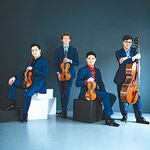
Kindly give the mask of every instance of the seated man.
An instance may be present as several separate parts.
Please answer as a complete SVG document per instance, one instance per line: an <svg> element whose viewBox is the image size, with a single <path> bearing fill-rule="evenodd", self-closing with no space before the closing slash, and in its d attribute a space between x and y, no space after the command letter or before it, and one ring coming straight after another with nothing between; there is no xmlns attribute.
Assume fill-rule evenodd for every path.
<svg viewBox="0 0 150 150"><path fill-rule="evenodd" d="M40 45L38 44L32 44L30 47L33 57L27 64L27 65L23 71L19 73L15 76L11 77L8 82L9 86L9 88L8 99L11 100L11 104L7 107L2 110L13 110L17 109L15 97L16 93L16 88L19 88L26 89L26 91L24 94L24 101L23 114L23 118L19 121L23 122L27 122L27 115L31 100L31 97L37 92L42 93L46 93L46 90L45 79L48 75L49 71L49 64L48 60L46 60L41 56L41 52ZM24 74L27 73L29 73L29 71L32 72L32 78L31 76L32 82L31 86L27 87L26 86L26 82L28 83L27 79Z"/></svg>
<svg viewBox="0 0 150 150"><path fill-rule="evenodd" d="M99 87L99 90L96 86L95 93L96 91L96 100L100 102L102 101L105 109L104 111L105 113L105 124L107 125L114 126L118 127L119 126L111 117L111 116L113 113L111 106L112 106L116 99L116 96L110 93L107 93L105 89L105 87L102 80L101 74L99 69L94 66L94 65L96 61L96 54L93 52L91 51L87 53L86 56L87 65L79 69L77 77L76 84L77 87L81 87L81 89L79 97L81 99L85 99L85 95L88 89L87 87L87 83L90 82L92 82L91 83L95 81L96 83ZM94 71L93 75L92 76L92 71ZM112 97L112 102L111 100Z"/></svg>

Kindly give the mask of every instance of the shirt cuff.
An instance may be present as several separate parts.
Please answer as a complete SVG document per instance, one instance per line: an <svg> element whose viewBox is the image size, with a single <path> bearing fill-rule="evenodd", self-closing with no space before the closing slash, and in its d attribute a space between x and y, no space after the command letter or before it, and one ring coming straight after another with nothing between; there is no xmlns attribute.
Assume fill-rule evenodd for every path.
<svg viewBox="0 0 150 150"><path fill-rule="evenodd" d="M136 61L135 60L132 56L132 61Z"/></svg>
<svg viewBox="0 0 150 150"><path fill-rule="evenodd" d="M72 60L70 62L72 65Z"/></svg>
<svg viewBox="0 0 150 150"><path fill-rule="evenodd" d="M55 73L57 74L61 73L59 72Z"/></svg>
<svg viewBox="0 0 150 150"><path fill-rule="evenodd" d="M86 79L85 82L86 86L88 82L87 81Z"/></svg>

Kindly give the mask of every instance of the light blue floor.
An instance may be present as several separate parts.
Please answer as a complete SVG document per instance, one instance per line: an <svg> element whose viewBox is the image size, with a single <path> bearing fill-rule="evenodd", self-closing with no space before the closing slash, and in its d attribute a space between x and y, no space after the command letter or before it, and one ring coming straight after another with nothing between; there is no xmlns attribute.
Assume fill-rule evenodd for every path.
<svg viewBox="0 0 150 150"><path fill-rule="evenodd" d="M121 116L120 113L116 113L113 116L120 125L120 127L113 127L104 125L104 121L93 123L84 123L72 121L72 112L68 113L69 118L65 119L58 117L54 116L50 116L48 120L30 120L26 123L21 123L16 121L14 122L0 123L0 150L150 150L150 125L137 124L135 121L134 114L130 113L129 114L128 120L126 124L120 121ZM150 114L144 114L145 118L150 121Z"/></svg>

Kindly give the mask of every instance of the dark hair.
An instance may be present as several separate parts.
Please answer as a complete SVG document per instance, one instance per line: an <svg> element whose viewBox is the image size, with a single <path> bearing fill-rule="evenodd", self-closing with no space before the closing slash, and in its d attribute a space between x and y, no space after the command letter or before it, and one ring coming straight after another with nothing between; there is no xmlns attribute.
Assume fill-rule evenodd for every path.
<svg viewBox="0 0 150 150"><path fill-rule="evenodd" d="M33 43L32 45L31 43L30 49L35 46L36 46L40 49L41 49L39 44L35 43Z"/></svg>
<svg viewBox="0 0 150 150"><path fill-rule="evenodd" d="M86 53L86 58L90 55L94 55L96 59L96 55L95 52L91 51L90 51Z"/></svg>
<svg viewBox="0 0 150 150"><path fill-rule="evenodd" d="M124 41L127 40L132 39L132 42L133 40L132 36L129 35L125 35L122 40Z"/></svg>
<svg viewBox="0 0 150 150"><path fill-rule="evenodd" d="M66 32L61 35L61 39L63 39L63 36L69 36L71 40L71 35L67 32Z"/></svg>

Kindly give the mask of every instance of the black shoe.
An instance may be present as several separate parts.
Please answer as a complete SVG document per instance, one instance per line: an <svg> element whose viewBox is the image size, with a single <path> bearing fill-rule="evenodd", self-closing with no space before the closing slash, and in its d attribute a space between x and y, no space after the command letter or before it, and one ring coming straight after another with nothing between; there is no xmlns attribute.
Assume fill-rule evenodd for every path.
<svg viewBox="0 0 150 150"><path fill-rule="evenodd" d="M67 119L67 113L66 112L62 112L62 117L65 119Z"/></svg>
<svg viewBox="0 0 150 150"><path fill-rule="evenodd" d="M60 113L56 113L57 115L61 115L62 117L63 112L61 111Z"/></svg>
<svg viewBox="0 0 150 150"><path fill-rule="evenodd" d="M17 110L17 106L13 104L11 104L5 108L4 108L1 110L8 111L13 110Z"/></svg>
<svg viewBox="0 0 150 150"><path fill-rule="evenodd" d="M112 126L117 127L120 125L118 124L114 121L115 120L111 118L107 118L105 121L105 124L108 125Z"/></svg>
<svg viewBox="0 0 150 150"><path fill-rule="evenodd" d="M121 120L122 122L126 122L127 120L127 116L123 116Z"/></svg>
<svg viewBox="0 0 150 150"><path fill-rule="evenodd" d="M23 123L26 122L27 122L27 115L24 114L22 119L19 121Z"/></svg>
<svg viewBox="0 0 150 150"><path fill-rule="evenodd" d="M136 121L138 123L146 124L150 124L150 122L146 121L147 120L143 117L139 117L141 118L137 118Z"/></svg>

